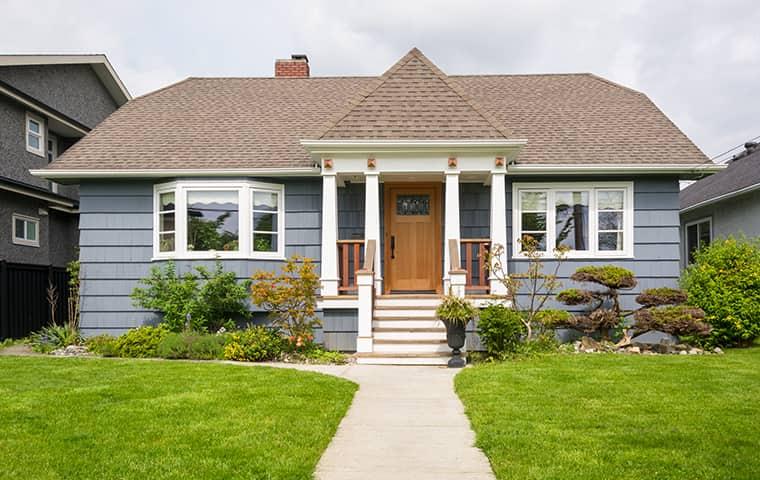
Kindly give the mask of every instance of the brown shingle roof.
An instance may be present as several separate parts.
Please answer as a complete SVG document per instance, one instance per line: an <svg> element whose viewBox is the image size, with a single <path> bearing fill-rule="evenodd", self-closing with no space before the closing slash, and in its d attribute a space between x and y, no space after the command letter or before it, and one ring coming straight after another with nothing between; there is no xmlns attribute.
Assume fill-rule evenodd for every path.
<svg viewBox="0 0 760 480"><path fill-rule="evenodd" d="M645 95L589 74L532 75L446 76L414 49L381 77L243 78L191 78L128 102L48 167L52 169L198 169L310 167L312 162L308 153L300 144L300 139L376 139L397 138L470 139L523 138L529 141L517 159L521 163L612 164L621 163L662 164L692 164L709 162L697 148Z"/></svg>

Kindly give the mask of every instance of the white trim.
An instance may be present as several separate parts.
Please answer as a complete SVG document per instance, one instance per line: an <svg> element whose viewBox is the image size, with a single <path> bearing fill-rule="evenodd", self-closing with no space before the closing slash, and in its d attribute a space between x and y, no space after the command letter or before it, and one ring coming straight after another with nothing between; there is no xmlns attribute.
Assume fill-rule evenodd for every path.
<svg viewBox="0 0 760 480"><path fill-rule="evenodd" d="M683 228L684 242L683 248L684 250L684 264L689 266L689 246L688 229L690 226L697 225L707 222L709 225L710 238L709 242L712 243L713 237L713 229L712 216L708 216L685 223ZM700 235L698 230L697 235ZM697 231L699 228L697 226ZM699 245L696 247L699 248ZM699 241L699 237L697 240Z"/></svg>
<svg viewBox="0 0 760 480"><path fill-rule="evenodd" d="M34 176L49 179L113 178L154 178L177 177L232 176L307 176L320 174L320 168L282 168L210 169L107 169L100 170L96 169L71 170L61 169L33 169L29 172Z"/></svg>
<svg viewBox="0 0 760 480"><path fill-rule="evenodd" d="M727 193L719 195L710 199L706 200L680 210L681 214L691 211L695 209L715 203L724 200L728 199L760 189L760 182L752 185Z"/></svg>
<svg viewBox="0 0 760 480"><path fill-rule="evenodd" d="M600 173L618 174L631 173L650 174L677 173L689 173L693 174L717 172L725 169L727 165L711 164L618 164L608 163L606 164L513 164L508 166L507 171L511 175L550 173L577 174Z"/></svg>
<svg viewBox="0 0 760 480"><path fill-rule="evenodd" d="M40 222L39 218L13 213L11 217L12 219L12 243L17 245L39 247L40 245ZM35 225L36 240L30 240L26 239L26 223L31 223ZM22 220L24 223L24 228L23 237L19 237L17 234L16 225L16 220Z"/></svg>
<svg viewBox="0 0 760 480"><path fill-rule="evenodd" d="M409 140L403 139L381 140L364 139L342 140L328 140L302 139L299 143L312 154L325 154L337 152L345 153L408 152L449 152L463 150L471 151L476 150L498 150L520 148L528 142L524 139L485 139L463 140Z"/></svg>
<svg viewBox="0 0 760 480"><path fill-rule="evenodd" d="M26 151L41 157L46 158L47 150L47 145L46 124L43 118L37 115L27 111L25 117L25 136L24 136ZM39 141L39 148L35 148L29 144L29 135L37 137ZM39 126L39 132L34 132L29 129L30 122L36 122Z"/></svg>
<svg viewBox="0 0 760 480"><path fill-rule="evenodd" d="M211 259L215 258L230 259L252 259L285 260L285 185L251 181L238 181L218 180L210 181L186 180L154 185L153 200L153 259ZM193 251L187 249L187 192L205 190L226 191L234 191L238 193L238 251ZM278 197L277 226L277 252L253 252L253 230L252 226L253 208L253 194L256 190L277 193ZM161 252L159 238L160 193L175 192L175 250L171 252Z"/></svg>
<svg viewBox="0 0 760 480"><path fill-rule="evenodd" d="M332 172L324 172L322 176L322 216L321 231L321 261L320 265L321 273L321 296L337 296L339 282L337 244L338 235L337 214L337 176Z"/></svg>
<svg viewBox="0 0 760 480"><path fill-rule="evenodd" d="M60 116L29 101L7 89L1 86L0 87L0 93L4 94L36 112L56 121L82 135L87 134L89 130L86 130L72 123Z"/></svg>
<svg viewBox="0 0 760 480"><path fill-rule="evenodd" d="M503 251L499 257L493 259L494 263L499 263L504 272L508 272L507 247L506 199L505 172L493 172L491 176L490 201L490 238L492 246L500 245L503 247ZM507 289L503 282L499 280L492 270L490 270L489 281L491 295L508 295Z"/></svg>
<svg viewBox="0 0 760 480"><path fill-rule="evenodd" d="M553 246L556 236L554 197L557 190L576 190L589 192L589 249L582 251L569 251L566 258L577 259L634 258L634 182L627 182L576 182L548 183L536 182L512 184L512 209L513 219L512 258L523 260L526 256L519 251L522 228L522 218L520 206L520 191L542 191L547 192L546 245L547 250L542 257L547 258L553 258ZM624 190L623 230L624 242L624 248L620 251L602 251L598 249L598 217L597 192L605 190Z"/></svg>
<svg viewBox="0 0 760 480"><path fill-rule="evenodd" d="M457 248L459 248L461 235L460 222L460 218L459 178L460 172L452 170L445 172L445 189L444 196L445 200L444 209L445 213L444 234L444 251L443 280L445 288L444 294L448 293L448 288L452 285L451 266L451 255L449 243L452 239L456 241ZM455 268L462 268L459 265Z"/></svg>
<svg viewBox="0 0 760 480"><path fill-rule="evenodd" d="M72 201L67 201L57 198L53 194L47 195L43 193L33 193L29 190L25 189L22 187L14 187L0 182L0 190L6 190L33 198L44 200L48 202L57 204L64 208L68 208L70 212L76 212L75 203Z"/></svg>

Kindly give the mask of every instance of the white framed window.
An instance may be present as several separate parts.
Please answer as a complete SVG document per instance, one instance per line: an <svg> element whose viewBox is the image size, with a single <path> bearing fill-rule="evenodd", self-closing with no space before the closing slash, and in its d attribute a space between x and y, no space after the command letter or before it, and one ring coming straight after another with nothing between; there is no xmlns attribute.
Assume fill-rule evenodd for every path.
<svg viewBox="0 0 760 480"><path fill-rule="evenodd" d="M513 183L513 239L514 257L522 257L521 241L526 235L534 238L545 257L552 257L555 248L562 246L569 248L568 258L633 257L633 182L607 182L589 183L574 182L570 183Z"/></svg>
<svg viewBox="0 0 760 480"><path fill-rule="evenodd" d="M40 117L28 112L26 113L25 138L26 150L34 154L42 157L46 156L45 134L44 130L45 126L43 119Z"/></svg>
<svg viewBox="0 0 760 480"><path fill-rule="evenodd" d="M156 185L154 189L154 257L159 258L225 258L284 259L284 186L251 181L195 181L189 180Z"/></svg>
<svg viewBox="0 0 760 480"><path fill-rule="evenodd" d="M40 219L13 213L12 216L13 243L19 245L39 247L39 220Z"/></svg>
<svg viewBox="0 0 760 480"><path fill-rule="evenodd" d="M687 264L693 263L694 259L694 253L701 248L710 245L712 238L712 217L707 217L686 223L685 228L685 244Z"/></svg>
<svg viewBox="0 0 760 480"><path fill-rule="evenodd" d="M47 161L50 163L57 159L58 155L58 138L53 134L48 132L46 144ZM53 193L58 193L58 184L55 182L50 182L50 188Z"/></svg>

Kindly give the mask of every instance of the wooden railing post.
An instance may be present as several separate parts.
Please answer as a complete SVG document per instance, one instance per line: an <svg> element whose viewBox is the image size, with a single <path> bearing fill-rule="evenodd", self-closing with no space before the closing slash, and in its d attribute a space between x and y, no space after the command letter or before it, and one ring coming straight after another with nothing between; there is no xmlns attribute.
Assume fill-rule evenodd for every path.
<svg viewBox="0 0 760 480"><path fill-rule="evenodd" d="M355 273L358 292L358 321L357 352L364 353L371 353L373 350L373 345L372 326L375 288L374 283L374 269L376 246L376 239L370 239L366 241L365 250L365 258L363 268Z"/></svg>

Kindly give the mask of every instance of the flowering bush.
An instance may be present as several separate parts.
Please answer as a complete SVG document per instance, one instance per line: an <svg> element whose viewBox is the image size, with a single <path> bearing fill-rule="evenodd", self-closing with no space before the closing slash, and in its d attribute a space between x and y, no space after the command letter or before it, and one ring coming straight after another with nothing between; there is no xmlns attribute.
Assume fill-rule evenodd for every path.
<svg viewBox="0 0 760 480"><path fill-rule="evenodd" d="M253 326L241 331L231 333L228 338L224 348L224 359L240 361L256 362L276 359L280 357L283 351L283 339L278 333L262 326Z"/></svg>

